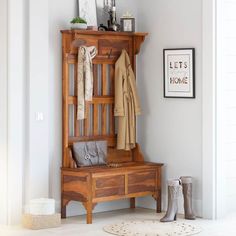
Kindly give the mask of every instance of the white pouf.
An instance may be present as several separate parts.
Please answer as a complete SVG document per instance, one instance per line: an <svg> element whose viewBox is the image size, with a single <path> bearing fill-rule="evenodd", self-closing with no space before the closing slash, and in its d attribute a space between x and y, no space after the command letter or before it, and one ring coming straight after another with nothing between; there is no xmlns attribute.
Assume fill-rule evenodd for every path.
<svg viewBox="0 0 236 236"><path fill-rule="evenodd" d="M34 215L51 215L55 214L55 201L54 199L40 198L41 199L36 199L30 200L29 209L29 214Z"/></svg>

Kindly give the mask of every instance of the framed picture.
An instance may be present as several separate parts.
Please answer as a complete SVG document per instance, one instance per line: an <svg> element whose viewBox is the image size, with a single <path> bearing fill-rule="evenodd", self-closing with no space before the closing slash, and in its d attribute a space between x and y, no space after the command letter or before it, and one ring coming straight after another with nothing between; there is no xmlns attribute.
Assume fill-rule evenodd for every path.
<svg viewBox="0 0 236 236"><path fill-rule="evenodd" d="M163 53L164 73L164 98L195 98L195 48L184 48L182 49L164 49Z"/></svg>
<svg viewBox="0 0 236 236"><path fill-rule="evenodd" d="M97 7L96 0L77 0L77 2L78 16L86 20L88 26L96 26L98 25L97 20Z"/></svg>
<svg viewBox="0 0 236 236"><path fill-rule="evenodd" d="M135 32L135 18L122 18L120 19L121 23L120 21L121 25L121 31L124 32Z"/></svg>

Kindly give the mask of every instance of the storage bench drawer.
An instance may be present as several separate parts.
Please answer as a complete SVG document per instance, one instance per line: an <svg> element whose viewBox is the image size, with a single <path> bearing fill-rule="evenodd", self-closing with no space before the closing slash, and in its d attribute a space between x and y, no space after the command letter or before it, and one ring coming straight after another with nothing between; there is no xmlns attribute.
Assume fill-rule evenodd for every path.
<svg viewBox="0 0 236 236"><path fill-rule="evenodd" d="M145 172L141 172L133 173L128 175L128 194L146 192L154 192L156 187L156 171L154 170L152 171Z"/></svg>
<svg viewBox="0 0 236 236"><path fill-rule="evenodd" d="M96 198L105 197L125 195L125 175L111 175L113 176L100 177L96 178L93 180L94 184L94 197Z"/></svg>
<svg viewBox="0 0 236 236"><path fill-rule="evenodd" d="M125 182L125 176L123 175L116 175L116 176L100 177L96 179L95 178L96 187L95 185L96 189L111 187L113 187L124 186Z"/></svg>

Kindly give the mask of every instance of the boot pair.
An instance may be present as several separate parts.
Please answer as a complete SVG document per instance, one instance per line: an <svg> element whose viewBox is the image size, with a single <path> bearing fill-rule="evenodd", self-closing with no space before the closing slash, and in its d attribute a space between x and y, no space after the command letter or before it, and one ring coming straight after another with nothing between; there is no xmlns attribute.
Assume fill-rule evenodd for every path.
<svg viewBox="0 0 236 236"><path fill-rule="evenodd" d="M177 219L178 207L178 200L180 187L182 184L182 190L184 198L184 205L185 219L191 220L195 220L195 216L192 209L192 178L190 177L181 177L180 179L172 180L168 181L168 207L167 211L165 215L160 221L163 222L169 222L173 221Z"/></svg>

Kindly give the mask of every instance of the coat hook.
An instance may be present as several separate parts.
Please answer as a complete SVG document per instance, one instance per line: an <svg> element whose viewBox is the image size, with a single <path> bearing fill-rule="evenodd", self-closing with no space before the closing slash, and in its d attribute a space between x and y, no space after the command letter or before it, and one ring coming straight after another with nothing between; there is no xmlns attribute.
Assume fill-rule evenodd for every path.
<svg viewBox="0 0 236 236"><path fill-rule="evenodd" d="M112 49L111 49L109 54L108 55L109 60L110 58L112 53Z"/></svg>

